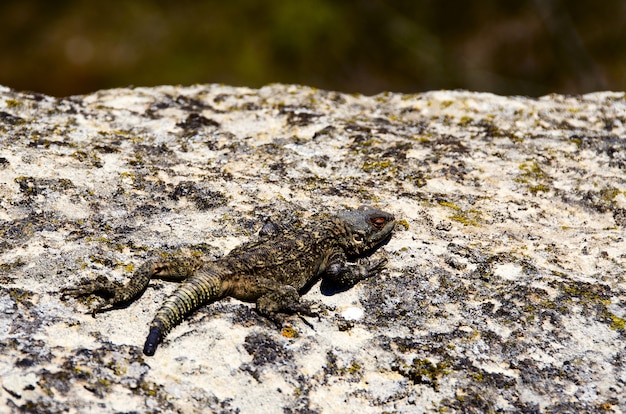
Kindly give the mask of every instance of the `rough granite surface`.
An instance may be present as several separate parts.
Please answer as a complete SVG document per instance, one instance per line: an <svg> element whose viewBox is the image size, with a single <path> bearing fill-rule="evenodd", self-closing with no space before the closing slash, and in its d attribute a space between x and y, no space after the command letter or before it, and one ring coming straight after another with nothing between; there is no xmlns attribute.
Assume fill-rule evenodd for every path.
<svg viewBox="0 0 626 414"><path fill-rule="evenodd" d="M552 95L536 99L456 91L441 91L410 95L386 93L371 97L318 90L303 86L271 85L257 90L219 85L200 85L106 90L62 99L0 88L0 412L72 413L153 412L327 413L502 412L626 412L626 94L606 92L577 96ZM91 317L87 299L61 299L60 290L102 275L123 282L146 259L160 255L201 254L212 260L254 236L267 218L300 219L366 203L392 212L400 222L392 240L374 255L390 259L383 274L334 295L315 285L304 298L324 303L330 310L320 318L289 316L290 327L282 330L256 313L252 304L227 299L203 307L169 334L153 358L141 353L150 320L175 283L157 280L130 306Z"/></svg>

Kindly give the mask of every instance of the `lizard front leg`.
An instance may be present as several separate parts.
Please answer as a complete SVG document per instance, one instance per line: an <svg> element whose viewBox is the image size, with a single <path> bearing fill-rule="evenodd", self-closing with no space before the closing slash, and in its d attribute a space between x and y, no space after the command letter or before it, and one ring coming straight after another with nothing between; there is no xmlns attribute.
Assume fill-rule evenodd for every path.
<svg viewBox="0 0 626 414"><path fill-rule="evenodd" d="M356 263L351 263L347 262L347 258L343 250L336 250L329 257L324 276L324 279L341 287L354 285L360 281L366 279L375 275L381 271L387 263L387 259L380 259L372 264L368 259L364 258L359 259Z"/></svg>

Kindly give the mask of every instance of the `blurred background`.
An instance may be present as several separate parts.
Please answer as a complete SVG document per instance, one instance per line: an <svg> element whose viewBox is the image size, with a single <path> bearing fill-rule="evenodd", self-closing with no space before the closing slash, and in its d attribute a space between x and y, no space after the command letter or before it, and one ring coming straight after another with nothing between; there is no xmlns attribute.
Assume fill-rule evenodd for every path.
<svg viewBox="0 0 626 414"><path fill-rule="evenodd" d="M88 93L103 88L168 84L220 83L257 87L274 82L303 84L333 90L371 94L387 91L412 93L436 89L460 89L537 96L553 92L575 94L601 90L626 90L626 0L396 0L298 0L158 1L0 0L0 84L20 90L29 90L59 96Z"/></svg>

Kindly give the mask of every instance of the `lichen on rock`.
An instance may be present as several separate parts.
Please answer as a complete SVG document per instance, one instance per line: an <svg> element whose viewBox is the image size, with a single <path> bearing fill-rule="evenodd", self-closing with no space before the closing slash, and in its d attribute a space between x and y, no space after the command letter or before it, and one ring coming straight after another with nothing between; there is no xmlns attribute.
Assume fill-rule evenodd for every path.
<svg viewBox="0 0 626 414"><path fill-rule="evenodd" d="M626 94L606 92L578 96L504 97L481 93L442 91L411 95L388 93L367 97L286 85L271 85L257 90L218 85L103 90L89 95L57 98L0 87L0 406L5 412L211 412L414 412L419 411L626 412L623 390L626 380L626 145ZM282 330L253 311L252 305L228 299L203 307L173 331L153 359L140 354L149 321L174 285L155 280L137 302L93 317L87 314L89 300L61 300L60 290L99 276L122 282L148 257L189 254L215 260L255 234L268 217L299 224L312 216L372 203L393 213L400 222L392 240L378 252L390 261L384 274L340 293L315 286L304 297L322 302L329 311L319 319L293 316Z"/></svg>

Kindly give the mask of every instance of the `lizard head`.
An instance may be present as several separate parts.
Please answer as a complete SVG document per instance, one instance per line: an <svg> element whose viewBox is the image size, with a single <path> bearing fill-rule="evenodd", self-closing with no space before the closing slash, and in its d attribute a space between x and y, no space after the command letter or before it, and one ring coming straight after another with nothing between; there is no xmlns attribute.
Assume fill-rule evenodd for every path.
<svg viewBox="0 0 626 414"><path fill-rule="evenodd" d="M343 240L348 254L355 255L361 255L375 248L389 238L395 225L395 219L393 215L370 206L364 205L355 210L349 210L338 213L337 217L341 222L344 232L345 240Z"/></svg>

